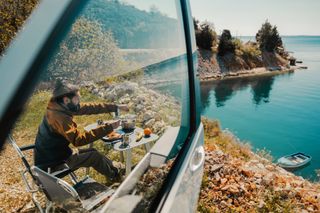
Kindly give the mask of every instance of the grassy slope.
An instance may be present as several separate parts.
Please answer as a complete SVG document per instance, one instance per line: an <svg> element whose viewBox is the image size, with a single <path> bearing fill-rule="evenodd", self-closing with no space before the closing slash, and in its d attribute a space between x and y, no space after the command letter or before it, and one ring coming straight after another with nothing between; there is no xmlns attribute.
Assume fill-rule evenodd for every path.
<svg viewBox="0 0 320 213"><path fill-rule="evenodd" d="M253 153L249 144L241 142L231 134L221 131L218 121L213 121L203 118L202 121L204 125L205 133L206 161L204 175L202 182L202 187L198 204L198 211L201 212L301 212L301 210L311 210L320 211L320 184L316 183L311 183L289 173L283 172L270 162L271 157L269 153L262 149L259 153ZM248 165L258 166L262 165L263 169L252 173L243 169ZM228 184L242 186L247 189L233 192L229 189L225 189ZM222 169L212 172L212 168L219 164L223 164ZM269 173L273 175L269 183L266 182L267 178L263 177ZM222 152L221 158L217 157L220 149ZM255 181L263 180L259 183ZM255 160L257 163L252 164Z"/></svg>

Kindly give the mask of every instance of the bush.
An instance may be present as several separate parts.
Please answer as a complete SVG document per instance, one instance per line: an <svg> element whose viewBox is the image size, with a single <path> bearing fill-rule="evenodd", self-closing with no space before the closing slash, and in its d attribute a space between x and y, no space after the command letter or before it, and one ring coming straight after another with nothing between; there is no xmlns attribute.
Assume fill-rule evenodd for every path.
<svg viewBox="0 0 320 213"><path fill-rule="evenodd" d="M227 53L235 53L236 46L234 42L231 34L229 30L223 30L223 31L220 37L220 40L218 48L218 54L221 56L225 55Z"/></svg>
<svg viewBox="0 0 320 213"><path fill-rule="evenodd" d="M256 43L252 42L248 42L244 44L240 39L237 38L233 40L233 42L235 46L235 52L237 56L241 56L245 58L249 58L261 56L261 52L258 45Z"/></svg>
<svg viewBox="0 0 320 213"><path fill-rule="evenodd" d="M212 24L208 22L203 22L199 27L199 20L198 22L195 18L194 20L194 24L196 37L196 43L198 47L204 49L209 50L213 50L213 52L216 48L218 41L217 35Z"/></svg>

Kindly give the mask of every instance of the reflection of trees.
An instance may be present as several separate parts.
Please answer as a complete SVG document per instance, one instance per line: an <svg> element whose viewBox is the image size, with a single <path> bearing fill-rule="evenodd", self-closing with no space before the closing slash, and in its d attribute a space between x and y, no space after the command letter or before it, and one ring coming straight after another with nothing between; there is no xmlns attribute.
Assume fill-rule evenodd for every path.
<svg viewBox="0 0 320 213"><path fill-rule="evenodd" d="M272 90L272 86L274 82L274 76L259 76L257 77L253 77L234 79L230 79L217 82L205 82L201 84L201 95L202 107L203 109L210 106L210 92L213 91L215 92L216 106L219 107L224 106L226 101L230 99L234 96L236 92L247 88L249 85L251 88L251 92L253 96L252 99L254 104L259 105L262 103L269 103L270 91ZM277 77L285 77L292 74L287 72L287 74L279 76Z"/></svg>
<svg viewBox="0 0 320 213"><path fill-rule="evenodd" d="M216 106L219 107L224 106L225 104L224 102L228 100L233 96L233 92L234 92L231 84L227 84L219 83L215 89Z"/></svg>
<svg viewBox="0 0 320 213"><path fill-rule="evenodd" d="M204 82L202 83L201 84L201 94L202 110L203 110L208 107L210 106L210 98L209 98L211 90L215 87L215 85L209 82Z"/></svg>
<svg viewBox="0 0 320 213"><path fill-rule="evenodd" d="M268 103L269 102L269 98L270 92L272 88L272 85L274 81L274 77L264 77L266 78L262 78L256 81L251 83L251 87L253 96L253 102L257 105L258 105L263 101L264 103Z"/></svg>
<svg viewBox="0 0 320 213"><path fill-rule="evenodd" d="M235 93L236 91L241 90L247 87L249 82L247 81L250 79L242 78L240 79L231 79L223 81L218 82L216 87L215 88L216 106L219 107L224 106L226 101L230 99Z"/></svg>

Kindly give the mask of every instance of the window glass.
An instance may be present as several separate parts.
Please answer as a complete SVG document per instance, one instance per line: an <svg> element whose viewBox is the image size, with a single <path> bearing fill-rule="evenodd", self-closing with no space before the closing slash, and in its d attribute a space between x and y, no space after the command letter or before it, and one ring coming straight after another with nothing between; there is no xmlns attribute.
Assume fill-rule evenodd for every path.
<svg viewBox="0 0 320 213"><path fill-rule="evenodd" d="M62 124L56 125L49 122L55 133L77 131L77 136L72 138L79 142L69 146L76 150L84 147L79 146L100 134L94 131L88 132L88 125L99 125L100 120L111 123L120 118L136 126L143 135L151 131L156 137L153 141L147 144L152 147L170 127L175 127L179 129L172 137L176 144L168 142L174 150L173 158L188 134L189 126L189 96L188 73L184 32L179 1L156 1L128 0L124 1L112 0L91 0L80 15L72 25L71 29L61 43L58 50L51 60L42 76L41 80L29 102L23 115L18 122L14 131L14 136L20 145L33 144L44 115L50 120L48 111L72 110L63 98L58 104L64 107L57 109L52 109L48 106L53 100L53 91L58 80L63 85L70 83L80 87L80 92L75 99L80 99L81 103L93 102L127 106L129 111L120 109L120 116L116 118L114 113L107 113L103 110L90 110L78 117L76 111L72 119L76 125L69 129ZM122 156L113 143L108 145L99 139L92 146L114 162L121 161ZM137 164L146 154L144 146L138 146L131 149L132 153L132 165ZM89 174L100 182L105 182L104 176L91 169ZM139 134L135 134L134 141L139 139ZM116 111L114 107L109 107L110 111ZM80 169L80 174L86 173Z"/></svg>

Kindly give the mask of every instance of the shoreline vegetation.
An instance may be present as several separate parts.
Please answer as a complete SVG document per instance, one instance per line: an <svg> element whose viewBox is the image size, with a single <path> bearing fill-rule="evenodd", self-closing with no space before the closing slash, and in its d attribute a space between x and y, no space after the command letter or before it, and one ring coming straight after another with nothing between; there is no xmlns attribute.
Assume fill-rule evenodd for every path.
<svg viewBox="0 0 320 213"><path fill-rule="evenodd" d="M258 67L250 69L242 69L234 70L222 72L218 69L212 67L212 71L208 70L208 65L203 65L206 63L212 63L212 60L210 60L202 59L202 56L200 56L198 71L198 75L200 82L214 82L238 78L243 78L261 76L268 76L279 75L284 74L289 72L293 72L300 69L306 69L306 66L302 66L298 65L293 66L287 65L289 66L278 66L262 67ZM199 55L201 54L201 50L199 50ZM215 71L218 70L220 71Z"/></svg>
<svg viewBox="0 0 320 213"><path fill-rule="evenodd" d="M285 170L272 162L272 157L268 151L264 150L260 150L253 152L251 147L248 143L241 141L230 132L221 129L218 121L202 118L202 122L204 126L205 144L206 156L204 170L204 175L198 203L198 212L320 212L320 186L319 182L311 182L303 178Z"/></svg>
<svg viewBox="0 0 320 213"><path fill-rule="evenodd" d="M206 81L217 81L229 79L269 75L276 75L288 72L293 72L298 69L305 69L308 67L301 65L296 65L296 62L301 63L294 58L292 54L287 51L284 46L281 38L277 30L277 27L272 25L266 20L258 31L255 37L255 41L244 42L239 38L232 37L230 30L225 29L219 37L215 31L213 23L207 22L200 23L194 18L194 23L196 35L196 40L198 48L198 67L197 74L201 82Z"/></svg>

